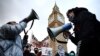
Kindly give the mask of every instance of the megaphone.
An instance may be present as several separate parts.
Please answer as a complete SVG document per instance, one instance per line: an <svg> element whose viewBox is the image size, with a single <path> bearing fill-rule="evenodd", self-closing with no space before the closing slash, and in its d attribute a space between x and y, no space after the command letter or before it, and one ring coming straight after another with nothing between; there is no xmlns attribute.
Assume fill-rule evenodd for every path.
<svg viewBox="0 0 100 56"><path fill-rule="evenodd" d="M29 18L34 20L35 19L39 19L39 17L36 12L32 9L32 11L30 15L28 16Z"/></svg>
<svg viewBox="0 0 100 56"><path fill-rule="evenodd" d="M48 33L51 39L53 39L62 32L63 32L72 28L72 27L71 23L67 23L67 24L60 26L56 28L47 28Z"/></svg>

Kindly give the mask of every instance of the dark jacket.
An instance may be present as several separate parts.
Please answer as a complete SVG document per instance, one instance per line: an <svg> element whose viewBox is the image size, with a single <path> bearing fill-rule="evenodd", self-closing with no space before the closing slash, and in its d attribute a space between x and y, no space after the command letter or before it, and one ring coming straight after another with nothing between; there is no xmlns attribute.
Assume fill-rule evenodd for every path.
<svg viewBox="0 0 100 56"><path fill-rule="evenodd" d="M25 53L24 51L23 56L36 56L34 53L26 52Z"/></svg>
<svg viewBox="0 0 100 56"><path fill-rule="evenodd" d="M84 11L80 12L74 19L76 20L73 22L75 27L74 29L75 35L75 37L71 36L70 37L71 41L75 44L77 45L79 50L78 51L78 56L95 56L99 55L99 52L98 52L100 49L100 45L99 47L100 43L99 41L100 35L99 37L100 33L100 24L97 20L94 14L91 13L87 11ZM77 42L81 41L81 43L80 44Z"/></svg>

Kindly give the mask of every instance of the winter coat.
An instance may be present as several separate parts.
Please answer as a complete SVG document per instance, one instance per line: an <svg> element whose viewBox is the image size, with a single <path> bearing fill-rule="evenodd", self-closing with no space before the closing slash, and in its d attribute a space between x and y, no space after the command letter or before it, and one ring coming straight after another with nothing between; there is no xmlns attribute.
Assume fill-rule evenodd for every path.
<svg viewBox="0 0 100 56"><path fill-rule="evenodd" d="M22 32L22 29L23 31L26 26L26 23L25 22L21 22L21 23L13 25L8 24L4 24L6 25L1 26L0 31L0 53L1 55L0 56L23 56L22 43L21 36L18 34Z"/></svg>

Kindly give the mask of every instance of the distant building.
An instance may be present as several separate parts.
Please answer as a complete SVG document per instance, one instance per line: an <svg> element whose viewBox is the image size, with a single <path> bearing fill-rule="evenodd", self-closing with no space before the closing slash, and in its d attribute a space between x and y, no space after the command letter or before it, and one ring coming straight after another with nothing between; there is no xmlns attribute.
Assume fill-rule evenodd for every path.
<svg viewBox="0 0 100 56"><path fill-rule="evenodd" d="M55 28L61 26L65 24L65 19L63 15L64 14L61 14L57 5L56 6L56 2L53 8L53 10L48 19L48 27L51 28ZM58 45L62 45L63 46L65 51L67 52L67 42L63 36L63 33L61 33L56 37L54 38L58 39L56 41L52 41L49 36L49 48L50 46L53 50L52 49L53 55L54 56L56 55L54 54L56 54L58 49Z"/></svg>
<svg viewBox="0 0 100 56"><path fill-rule="evenodd" d="M38 48L45 47L49 47L49 37L48 36L41 41L37 41L39 40L33 35L32 36L31 43L34 48L37 47Z"/></svg>
<svg viewBox="0 0 100 56"><path fill-rule="evenodd" d="M56 40L57 41L52 41L50 38L50 36L48 36L41 41L38 41L38 40L33 34L32 37L31 43L34 48L36 47L41 49L42 47L51 48L52 48L52 56L55 56L56 52L57 54L58 46L61 45L63 46L65 51L67 52L67 42L63 36L63 33L60 33L56 38L55 36ZM53 8L53 10L48 19L48 27L51 28L55 28L61 26L65 24L65 19L63 15L64 14L61 14L57 5L56 6L56 2Z"/></svg>
<svg viewBox="0 0 100 56"><path fill-rule="evenodd" d="M49 47L49 37L47 36L44 40L40 41L42 42L42 47Z"/></svg>
<svg viewBox="0 0 100 56"><path fill-rule="evenodd" d="M31 43L34 48L36 47L40 48L42 46L38 43L40 43L36 37L32 34L32 36Z"/></svg>

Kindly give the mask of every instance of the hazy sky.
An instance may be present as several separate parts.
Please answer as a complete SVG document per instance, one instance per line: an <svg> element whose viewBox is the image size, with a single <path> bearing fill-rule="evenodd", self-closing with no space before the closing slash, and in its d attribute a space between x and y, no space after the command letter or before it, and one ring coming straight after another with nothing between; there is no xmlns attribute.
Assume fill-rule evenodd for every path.
<svg viewBox="0 0 100 56"><path fill-rule="evenodd" d="M100 20L100 0L0 0L0 26L5 23L9 21L14 21L18 22L29 15L31 11L31 9L34 9L37 13L39 16L39 20L35 20L33 27L29 33L28 32L29 36L32 32L34 34L36 38L40 41L42 40L47 36L48 36L47 30L48 24L48 18L52 11L53 6L54 8L55 1L58 6L60 11L64 16L66 20L66 24L68 21L66 15L67 10L72 8L75 7L85 7L89 9L90 12L91 10L91 12L96 14L98 20ZM74 51L76 47L71 43L68 43L69 47L68 47L71 51L71 49L73 50L74 48ZM30 23L29 23L27 28L30 27ZM22 38L23 37L23 33L21 33ZM31 39L30 37L29 39Z"/></svg>

